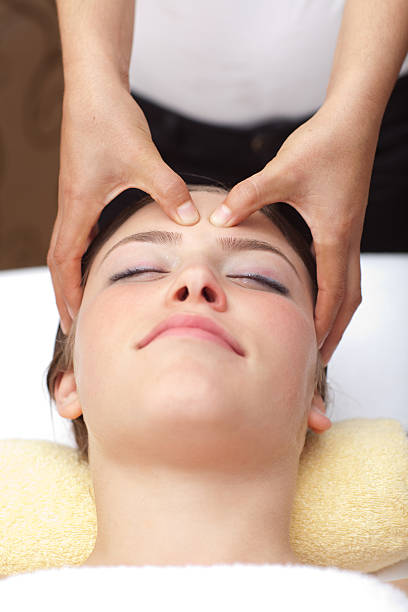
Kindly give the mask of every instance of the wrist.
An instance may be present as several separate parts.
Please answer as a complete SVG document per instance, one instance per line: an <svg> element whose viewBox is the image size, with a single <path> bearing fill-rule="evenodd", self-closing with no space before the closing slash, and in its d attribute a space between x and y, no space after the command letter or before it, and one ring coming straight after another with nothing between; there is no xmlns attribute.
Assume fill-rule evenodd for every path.
<svg viewBox="0 0 408 612"><path fill-rule="evenodd" d="M125 62L105 56L96 52L90 54L87 50L82 58L64 60L63 66L64 76L64 93L75 93L75 91L90 87L103 88L109 88L116 84L117 86L125 88L128 92L130 91L129 78L129 72Z"/></svg>
<svg viewBox="0 0 408 612"><path fill-rule="evenodd" d="M323 104L318 111L319 115L326 118L330 122L337 126L353 139L364 141L368 149L375 149L377 145L384 109L378 105L367 99L363 99L330 95L325 100Z"/></svg>
<svg viewBox="0 0 408 612"><path fill-rule="evenodd" d="M65 84L62 105L64 122L74 121L77 125L83 123L86 130L89 121L92 127L96 117L100 119L110 114L112 121L112 113L123 100L126 96L131 97L129 87L115 71L109 71L101 69L90 71L89 66L85 69L70 73L70 78Z"/></svg>
<svg viewBox="0 0 408 612"><path fill-rule="evenodd" d="M340 83L338 79L334 83L332 80L329 84L323 106L330 109L334 112L347 116L357 124L361 121L363 125L362 127L368 130L379 130L385 109L389 96L384 92L374 92L372 87L362 81L361 75L350 73L347 79L344 77Z"/></svg>

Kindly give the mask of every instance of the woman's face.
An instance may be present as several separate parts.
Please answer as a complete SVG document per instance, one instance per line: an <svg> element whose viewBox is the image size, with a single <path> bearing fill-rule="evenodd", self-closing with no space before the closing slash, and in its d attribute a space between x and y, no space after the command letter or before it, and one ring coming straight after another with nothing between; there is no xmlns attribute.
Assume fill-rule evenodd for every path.
<svg viewBox="0 0 408 612"><path fill-rule="evenodd" d="M208 221L210 214L225 197L222 193L198 191L192 195L202 217L195 226L181 226L170 219L155 202L140 209L121 226L101 248L91 267L77 321L74 354L74 375L80 404L88 430L91 452L93 443L112 456L132 457L136 447L175 454L189 447L193 453L204 445L229 442L229 452L242 453L241 443L265 460L294 450L301 451L301 433L304 441L306 417L314 395L317 352L310 279L305 265L277 228L259 210L232 228L217 228ZM244 351L244 356L211 340L183 334L159 336L141 349L137 345L157 325L172 315L185 313L201 315L214 321L235 338ZM283 256L267 250L229 250L218 242L222 238L263 240L282 252ZM170 242L128 241L112 249L120 241L134 234L153 231L170 232L178 235ZM259 281L239 277L257 274L283 286L282 292ZM156 271L122 278L117 278L129 269L150 268Z"/></svg>

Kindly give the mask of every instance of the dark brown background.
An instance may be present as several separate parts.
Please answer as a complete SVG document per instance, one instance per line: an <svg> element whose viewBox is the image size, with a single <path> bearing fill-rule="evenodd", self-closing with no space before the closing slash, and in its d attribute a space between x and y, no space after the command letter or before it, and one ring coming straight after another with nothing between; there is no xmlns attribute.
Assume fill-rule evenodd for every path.
<svg viewBox="0 0 408 612"><path fill-rule="evenodd" d="M46 257L57 212L58 194L59 144L63 87L62 61L55 0L0 0L0 269L46 265Z"/></svg>

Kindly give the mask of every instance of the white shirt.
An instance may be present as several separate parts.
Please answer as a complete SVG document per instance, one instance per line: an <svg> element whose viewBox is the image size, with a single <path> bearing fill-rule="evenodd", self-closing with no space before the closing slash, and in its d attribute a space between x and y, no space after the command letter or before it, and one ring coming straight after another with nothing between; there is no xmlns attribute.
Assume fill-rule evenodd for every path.
<svg viewBox="0 0 408 612"><path fill-rule="evenodd" d="M311 114L317 110L324 101L344 6L344 0L136 0L134 36L130 67L130 84L132 91L172 110L194 119L216 124L245 127L274 118L296 118ZM408 73L408 59L407 55L400 74Z"/></svg>

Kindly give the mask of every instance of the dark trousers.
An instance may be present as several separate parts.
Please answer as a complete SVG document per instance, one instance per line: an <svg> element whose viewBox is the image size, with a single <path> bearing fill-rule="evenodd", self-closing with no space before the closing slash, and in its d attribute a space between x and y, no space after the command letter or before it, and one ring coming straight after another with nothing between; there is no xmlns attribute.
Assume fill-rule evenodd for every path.
<svg viewBox="0 0 408 612"><path fill-rule="evenodd" d="M275 155L285 140L294 130L308 119L310 115L293 120L278 120L260 124L252 128L231 128L193 120L158 105L132 92L133 97L143 110L150 128L153 140L164 160L175 172L197 174L221 181L229 188L263 168ZM408 74L398 79L384 114L374 164L361 244L361 252L408 252Z"/></svg>

